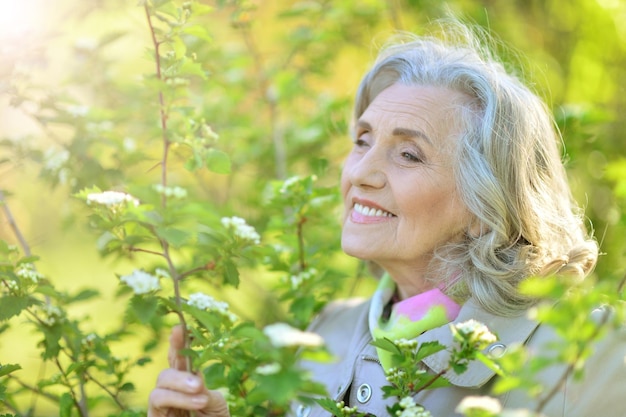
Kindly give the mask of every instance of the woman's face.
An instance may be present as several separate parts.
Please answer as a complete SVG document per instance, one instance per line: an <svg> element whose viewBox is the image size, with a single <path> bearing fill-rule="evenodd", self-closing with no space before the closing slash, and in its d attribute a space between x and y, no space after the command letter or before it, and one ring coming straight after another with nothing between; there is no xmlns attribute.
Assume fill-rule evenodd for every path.
<svg viewBox="0 0 626 417"><path fill-rule="evenodd" d="M342 236L342 247L347 254L376 262L398 280L394 273L414 275L425 270L433 256L434 250L445 243L460 240L471 223L471 216L458 197L452 167L458 131L456 120L457 110L453 107L463 101L464 94L443 88L394 84L380 93L373 101L356 123L354 146L346 161L341 180L345 209Z"/></svg>

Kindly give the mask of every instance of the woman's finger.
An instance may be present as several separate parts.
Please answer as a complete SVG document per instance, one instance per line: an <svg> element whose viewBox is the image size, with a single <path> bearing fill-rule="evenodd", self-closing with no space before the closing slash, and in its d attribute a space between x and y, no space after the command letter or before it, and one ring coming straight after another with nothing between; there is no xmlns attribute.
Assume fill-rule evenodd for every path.
<svg viewBox="0 0 626 417"><path fill-rule="evenodd" d="M180 354L180 351L185 348L184 337L184 333L185 331L182 325L177 325L172 328L170 339L170 345L168 353L168 358L169 366L174 369L183 370L187 370L186 357Z"/></svg>
<svg viewBox="0 0 626 417"><path fill-rule="evenodd" d="M202 409L207 407L211 396L204 392L195 394L191 394L160 388L156 388L150 393L148 417L167 417L172 409L202 411Z"/></svg>

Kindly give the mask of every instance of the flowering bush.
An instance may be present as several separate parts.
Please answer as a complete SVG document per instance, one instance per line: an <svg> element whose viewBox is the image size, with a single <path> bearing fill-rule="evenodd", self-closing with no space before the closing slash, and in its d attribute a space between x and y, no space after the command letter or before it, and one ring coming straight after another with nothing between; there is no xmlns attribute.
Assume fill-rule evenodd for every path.
<svg viewBox="0 0 626 417"><path fill-rule="evenodd" d="M335 69L340 49L368 42L361 28L379 24L387 3L350 1L334 6L320 1L286 5L275 14L287 31L277 43L284 49L270 60L253 33L255 13L264 11L245 1L217 1L213 8L200 1L146 0L126 11L134 25L87 39L75 39L70 48L76 67L67 68L68 85L38 86L48 70L26 69L41 57L26 50L9 67L3 59L0 91L41 130L40 135L3 139L0 144L9 154L0 164L36 164L46 187L59 189L70 203L62 207L45 207L49 213L69 211L67 225L87 224L101 257L121 261L117 296L125 308L109 313L118 320L113 330L91 325L76 307L105 296L94 288L61 290L57 278L38 271L43 262L32 250L11 210L10 192L0 191L0 207L13 234L0 240L0 335L9 334L9 327L27 325L36 336L42 367L49 371L28 380L21 365L3 357L0 366L0 412L11 415L109 416L144 416L146 397L132 397L146 383L142 369L152 361L165 364L157 349L173 324L183 324L188 368L202 374L208 387L224 390L233 416L284 416L292 399L324 398L327 393L296 366L300 358L331 360L318 336L302 330L329 299L368 290L364 265L338 257L338 193L334 185L349 141L345 140L348 98L319 88L320 81L337 77L343 93L347 79ZM398 399L390 413L399 416L429 416L410 396L419 390L445 386L445 372L462 372L471 360L489 361L479 351L495 337L479 323L469 322L451 329L459 346L383 340L374 343L396 355L384 394ZM572 354L552 356L576 370L600 332L580 318L586 309L603 303L616 306L616 323L622 316L618 297L608 283L597 288L583 287L554 308L540 306L533 313L562 332L570 345L580 348ZM516 378L502 378L497 390L523 389L542 393L534 378L545 358L538 357L534 366L526 369L523 349L505 356L497 366ZM130 69L111 66L117 43L132 44L129 40L145 39L146 57L127 57ZM412 364L445 348L452 352L449 368L440 375L429 375ZM556 281L530 282L525 290L549 299L563 296L566 284ZM486 399L460 403L459 412L471 416L499 414L500 410ZM319 400L336 415L359 415L359 410L341 403ZM243 40L236 46L219 37L229 29ZM76 6L79 13L107 13L107 1L95 12ZM55 412L42 411L46 400ZM228 288L238 289L228 302ZM575 321L576 332L567 331Z"/></svg>

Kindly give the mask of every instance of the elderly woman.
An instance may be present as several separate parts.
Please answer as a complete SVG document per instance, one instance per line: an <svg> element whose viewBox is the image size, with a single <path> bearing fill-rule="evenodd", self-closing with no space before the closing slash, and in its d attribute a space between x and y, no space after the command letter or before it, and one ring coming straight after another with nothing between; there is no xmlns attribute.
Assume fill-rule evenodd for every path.
<svg viewBox="0 0 626 417"><path fill-rule="evenodd" d="M309 328L322 336L339 362L331 364L303 363L336 400L377 416L387 415L387 407L398 399L383 398L381 387L388 384L384 374L390 358L371 344L373 338L383 337L436 341L448 346L453 343L448 323L474 319L487 325L500 338L486 350L500 355L509 345L526 344L533 352L556 338L551 329L527 318L525 312L536 301L518 292L518 286L526 277L566 274L580 281L595 267L598 249L596 243L586 232L579 211L572 199L558 149L559 138L546 105L464 32L463 42L421 37L385 48L360 84L354 109L353 148L347 158L340 183L345 209L341 245L347 254L374 263L384 271L378 289L369 300L337 302L329 305ZM584 383L566 382L542 411L550 417L626 417L622 394L626 393L625 345L623 338L599 345ZM200 379L181 370L164 370L150 399L150 417L168 416L172 407L197 411L199 416L227 416L226 404L219 393L205 389ZM413 399L436 417L454 416L457 405L467 395L487 395L497 376L478 362L461 375L450 375L450 387L421 391ZM506 408L534 407L524 393L514 391L499 398ZM427 358L419 365L438 373L448 364L445 351ZM541 375L548 386L556 385L563 369L550 369ZM324 409L300 406L298 415L328 416ZM172 352L181 346L180 328L172 336ZM442 314L430 314L436 306ZM601 358L602 370L594 365Z"/></svg>

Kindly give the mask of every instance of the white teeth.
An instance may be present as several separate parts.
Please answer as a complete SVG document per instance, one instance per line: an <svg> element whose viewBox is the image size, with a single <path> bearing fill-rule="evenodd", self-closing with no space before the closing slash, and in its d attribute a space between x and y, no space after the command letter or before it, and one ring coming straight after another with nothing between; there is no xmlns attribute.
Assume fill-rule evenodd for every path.
<svg viewBox="0 0 626 417"><path fill-rule="evenodd" d="M356 203L355 202L354 209L355 211L361 214L366 216L379 217L388 217L392 216L390 213L377 209L369 207Z"/></svg>

